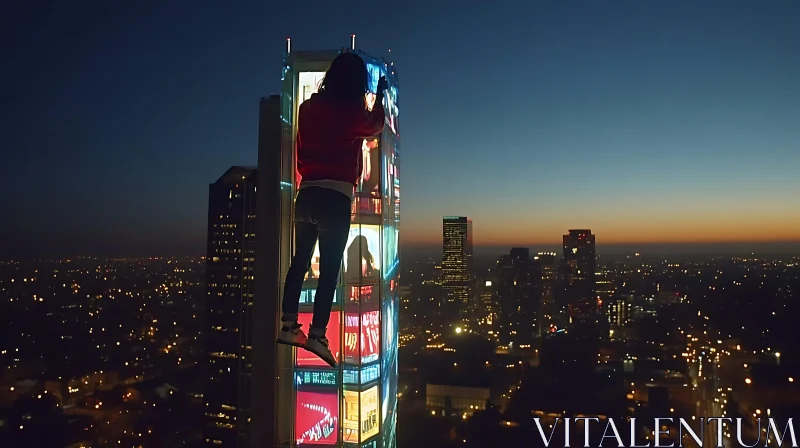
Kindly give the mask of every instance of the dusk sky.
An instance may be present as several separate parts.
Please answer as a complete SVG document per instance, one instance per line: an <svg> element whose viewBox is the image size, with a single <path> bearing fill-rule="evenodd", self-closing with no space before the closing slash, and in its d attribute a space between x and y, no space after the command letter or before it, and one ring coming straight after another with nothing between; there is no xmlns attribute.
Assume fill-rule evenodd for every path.
<svg viewBox="0 0 800 448"><path fill-rule="evenodd" d="M272 1L98 0L88 1L17 2L0 17L3 62L0 119L0 173L7 184L2 199L0 256L60 253L204 252L208 186L231 165L256 165L258 98L278 92L285 39L291 36L294 50L333 49L348 45L350 33L356 33L358 48L394 61L400 76L402 243L439 243L442 215L466 215L473 220L476 245L556 244L568 228L591 228L601 243L780 241L800 240L800 1L780 1L477 1L313 2Z"/></svg>

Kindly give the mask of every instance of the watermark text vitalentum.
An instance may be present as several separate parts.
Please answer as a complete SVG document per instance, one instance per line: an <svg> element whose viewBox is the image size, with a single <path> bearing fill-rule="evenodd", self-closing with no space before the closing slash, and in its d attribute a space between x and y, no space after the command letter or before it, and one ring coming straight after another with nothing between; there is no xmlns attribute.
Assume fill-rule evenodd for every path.
<svg viewBox="0 0 800 448"><path fill-rule="evenodd" d="M541 418L533 418L542 441L546 447L585 448L615 445L620 448L674 448L686 446L695 446L711 448L744 447L750 448L761 447L786 447L799 448L792 418L787 419L781 426L773 417L750 419L720 417L705 417L689 420L682 418L657 418L639 421L635 418L621 419L602 419L595 417L579 417L577 418L556 418L554 423L543 423ZM641 437L636 437L637 430L649 429L649 440L643 442ZM599 433L597 429L604 427L602 436L590 435ZM583 436L580 444L574 443Z"/></svg>

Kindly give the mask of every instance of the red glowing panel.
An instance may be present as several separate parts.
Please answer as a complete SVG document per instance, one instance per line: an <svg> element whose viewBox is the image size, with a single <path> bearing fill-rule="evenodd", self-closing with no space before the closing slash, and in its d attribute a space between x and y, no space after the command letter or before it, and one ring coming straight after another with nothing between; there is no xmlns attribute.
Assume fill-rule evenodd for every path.
<svg viewBox="0 0 800 448"><path fill-rule="evenodd" d="M338 363L340 356L340 312L332 312L328 326L326 336L329 341L331 351ZM296 366L329 366L326 362L322 360L316 355L302 348L297 349ZM303 325L303 330L308 334L313 317L313 313L299 313L297 322Z"/></svg>
<svg viewBox="0 0 800 448"><path fill-rule="evenodd" d="M339 408L338 392L327 393L303 391L297 391L295 436L297 444L335 445L337 441L339 418L338 414Z"/></svg>
<svg viewBox="0 0 800 448"><path fill-rule="evenodd" d="M380 333L380 316L379 311L370 311L360 314L347 314L345 325L345 342L344 353L346 362L353 363L369 363L377 360L379 355Z"/></svg>
<svg viewBox="0 0 800 448"><path fill-rule="evenodd" d="M348 295L347 300L350 302L356 302L371 303L376 301L378 292L378 286L367 285L365 286L347 286Z"/></svg>

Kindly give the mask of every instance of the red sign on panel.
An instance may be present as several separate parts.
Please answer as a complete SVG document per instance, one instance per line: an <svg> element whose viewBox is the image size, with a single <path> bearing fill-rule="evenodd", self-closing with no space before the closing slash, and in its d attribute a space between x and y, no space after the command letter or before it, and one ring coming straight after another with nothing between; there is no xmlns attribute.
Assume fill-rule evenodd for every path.
<svg viewBox="0 0 800 448"><path fill-rule="evenodd" d="M340 344L340 312L332 312L328 326L326 336L329 341L331 351L337 361L339 361L341 349ZM297 348L296 366L323 366L328 367L328 364L316 355L302 348ZM299 313L297 322L303 325L303 330L308 334L313 317L313 313Z"/></svg>
<svg viewBox="0 0 800 448"><path fill-rule="evenodd" d="M297 391L295 435L297 444L319 444L332 445L337 442L338 430L338 415L339 407L338 392L334 391L330 393Z"/></svg>
<svg viewBox="0 0 800 448"><path fill-rule="evenodd" d="M344 353L346 362L355 364L372 362L378 359L379 354L380 316L379 311L371 311L360 314L347 314L345 325L345 342Z"/></svg>

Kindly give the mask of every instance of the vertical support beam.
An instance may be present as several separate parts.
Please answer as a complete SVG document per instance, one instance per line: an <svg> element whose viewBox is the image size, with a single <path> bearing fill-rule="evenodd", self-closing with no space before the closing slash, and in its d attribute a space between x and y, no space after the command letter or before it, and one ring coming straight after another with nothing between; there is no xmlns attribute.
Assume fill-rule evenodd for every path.
<svg viewBox="0 0 800 448"><path fill-rule="evenodd" d="M252 377L258 380L251 381L251 409L250 442L252 447L271 448L276 447L276 407L277 347L275 342L277 334L280 281L280 254L281 220L280 211L281 193L281 101L280 96L275 95L261 99L259 113L258 169L258 186L256 210L256 272L255 295L252 314Z"/></svg>

